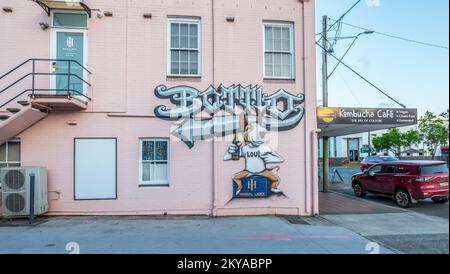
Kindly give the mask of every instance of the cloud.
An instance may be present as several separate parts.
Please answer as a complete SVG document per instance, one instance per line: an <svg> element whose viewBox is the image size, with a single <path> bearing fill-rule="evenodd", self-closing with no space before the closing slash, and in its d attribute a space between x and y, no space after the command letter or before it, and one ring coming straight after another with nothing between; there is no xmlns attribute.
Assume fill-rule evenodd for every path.
<svg viewBox="0 0 450 274"><path fill-rule="evenodd" d="M365 3L366 1L366 5L372 8L373 7L379 7L381 3L381 0L366 0Z"/></svg>

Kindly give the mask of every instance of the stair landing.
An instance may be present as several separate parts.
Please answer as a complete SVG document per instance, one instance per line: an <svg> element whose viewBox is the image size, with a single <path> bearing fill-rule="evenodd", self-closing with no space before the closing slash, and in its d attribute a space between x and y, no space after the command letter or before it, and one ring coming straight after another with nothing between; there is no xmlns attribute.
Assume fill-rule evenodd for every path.
<svg viewBox="0 0 450 274"><path fill-rule="evenodd" d="M88 103L77 97L62 95L43 95L35 95L29 98L29 102L32 107L40 110L55 111L78 111L87 110Z"/></svg>

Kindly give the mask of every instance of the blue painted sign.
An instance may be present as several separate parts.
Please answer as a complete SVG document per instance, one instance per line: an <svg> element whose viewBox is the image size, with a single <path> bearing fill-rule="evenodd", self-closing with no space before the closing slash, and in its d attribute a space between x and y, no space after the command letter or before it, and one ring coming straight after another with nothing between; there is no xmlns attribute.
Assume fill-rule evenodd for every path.
<svg viewBox="0 0 450 274"><path fill-rule="evenodd" d="M242 180L243 185L242 190L238 193L238 185L234 182L233 187L234 198L257 198L268 197L270 194L269 182L267 178L262 176L249 176Z"/></svg>

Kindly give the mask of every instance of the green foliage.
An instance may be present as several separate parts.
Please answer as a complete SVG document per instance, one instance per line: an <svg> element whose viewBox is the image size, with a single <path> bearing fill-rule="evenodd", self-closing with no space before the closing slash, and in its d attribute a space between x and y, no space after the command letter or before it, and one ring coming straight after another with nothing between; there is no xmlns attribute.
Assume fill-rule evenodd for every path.
<svg viewBox="0 0 450 274"><path fill-rule="evenodd" d="M429 149L434 157L436 153L439 146L447 144L449 139L448 116L448 112L444 113L439 117L434 114L430 112L426 112L424 116L420 118L418 127L420 136L424 143ZM447 117L447 123L443 120Z"/></svg>
<svg viewBox="0 0 450 274"><path fill-rule="evenodd" d="M419 132L415 130L411 130L407 132L403 133L397 128L393 128L388 131L380 136L373 138L373 144L374 148L378 151L392 151L395 155L399 156L404 148L410 148L414 145L420 143L420 136Z"/></svg>

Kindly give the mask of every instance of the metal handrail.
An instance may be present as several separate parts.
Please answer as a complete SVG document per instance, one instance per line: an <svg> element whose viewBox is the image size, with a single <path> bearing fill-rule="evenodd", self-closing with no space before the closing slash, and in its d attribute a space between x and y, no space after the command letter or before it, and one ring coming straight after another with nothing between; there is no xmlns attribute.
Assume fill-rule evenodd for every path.
<svg viewBox="0 0 450 274"><path fill-rule="evenodd" d="M75 74L71 73L71 64L72 62L80 66L82 69L90 74L92 74L91 72L77 61L76 60L62 59L41 59L33 58L25 61L20 64L0 77L0 80L15 71L29 62L32 61L32 72L25 75L20 78L0 91L0 94L4 92L28 77L28 76L32 76L32 89L27 89L18 94L8 101L0 106L1 108L8 104L20 96L27 92L31 92L31 96L35 96L34 95L36 91L56 91L54 92L63 91L67 91L67 96L72 96L72 94L76 94L86 98L91 101L91 98L85 95L81 92L70 88L71 77L74 77L80 80L84 83L91 87L92 85L88 82L79 76ZM68 76L67 83L67 88L63 89L35 89L35 76L51 76L53 75L58 76ZM42 73L36 72L36 62L40 61L53 62L68 62L68 73Z"/></svg>
<svg viewBox="0 0 450 274"><path fill-rule="evenodd" d="M1 76L0 75L0 80L26 64L31 61L37 61L56 62L73 62L77 64L84 70L90 74L93 74L89 70L77 61L76 60L64 59L50 59L34 58L30 58L9 71Z"/></svg>

